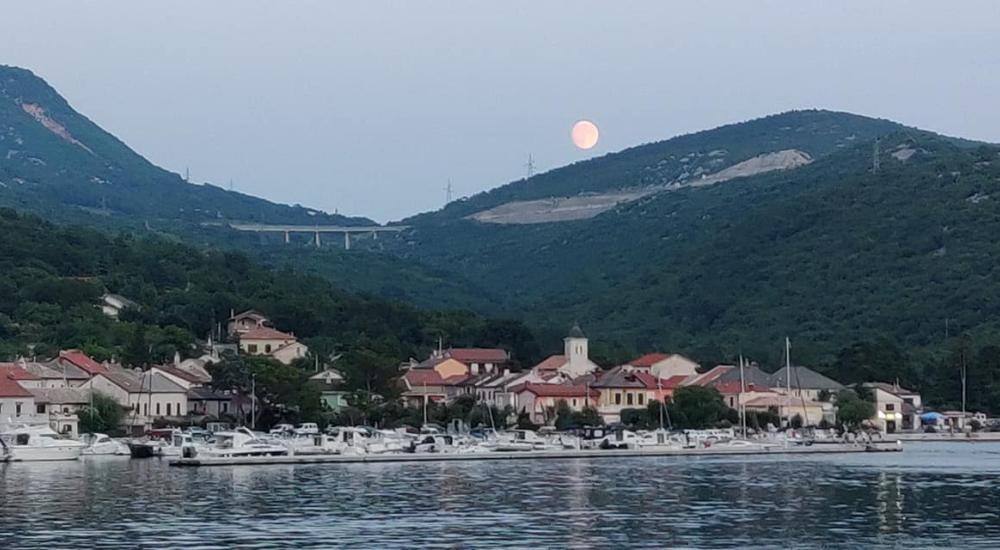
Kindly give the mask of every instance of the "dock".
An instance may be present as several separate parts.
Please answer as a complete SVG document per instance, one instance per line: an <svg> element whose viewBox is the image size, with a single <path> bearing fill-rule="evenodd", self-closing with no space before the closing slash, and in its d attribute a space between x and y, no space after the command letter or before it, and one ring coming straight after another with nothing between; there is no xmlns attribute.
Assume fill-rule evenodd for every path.
<svg viewBox="0 0 1000 550"><path fill-rule="evenodd" d="M726 456L777 455L808 455L876 452L902 452L902 446L899 442L864 444L818 444L807 446L773 447L760 449L748 448L735 448L720 446L692 449L642 449L531 451L460 453L437 453L415 454L410 453L341 455L331 454L256 457L207 457L177 458L169 461L169 466L186 467L214 466L324 464L480 461L598 459L648 457L681 457L696 456L703 457Z"/></svg>

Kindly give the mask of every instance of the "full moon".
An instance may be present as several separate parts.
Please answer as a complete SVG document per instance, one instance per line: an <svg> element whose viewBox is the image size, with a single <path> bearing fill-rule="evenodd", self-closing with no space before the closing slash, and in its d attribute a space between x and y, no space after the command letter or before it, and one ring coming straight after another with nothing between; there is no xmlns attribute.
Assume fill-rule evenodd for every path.
<svg viewBox="0 0 1000 550"><path fill-rule="evenodd" d="M571 133L571 137L574 145L580 149L586 150L592 148L597 144L599 137L599 130L595 124L588 120L580 120L574 124Z"/></svg>

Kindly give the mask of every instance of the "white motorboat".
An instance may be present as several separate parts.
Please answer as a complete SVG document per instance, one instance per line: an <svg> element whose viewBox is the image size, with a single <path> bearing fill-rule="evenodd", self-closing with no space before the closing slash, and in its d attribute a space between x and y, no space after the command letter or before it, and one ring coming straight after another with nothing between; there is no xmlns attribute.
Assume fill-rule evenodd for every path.
<svg viewBox="0 0 1000 550"><path fill-rule="evenodd" d="M86 445L79 441L60 438L58 434L47 426L42 427L22 425L0 435L9 451L11 461L46 461L77 460L81 454Z"/></svg>
<svg viewBox="0 0 1000 550"><path fill-rule="evenodd" d="M687 444L682 435L673 434L665 429L658 429L650 432L646 432L638 433L635 447L639 449L652 450L683 449Z"/></svg>
<svg viewBox="0 0 1000 550"><path fill-rule="evenodd" d="M199 447L191 445L182 448L182 456L187 457L200 456L222 458L234 458L260 456L286 456L292 453L289 446L277 444L262 438L245 427L241 427L231 431L214 433L214 444L203 447Z"/></svg>
<svg viewBox="0 0 1000 550"><path fill-rule="evenodd" d="M158 451L161 456L176 457L182 456L184 447L193 447L199 449L206 448L207 444L204 439L195 438L195 434L177 430L172 433L169 441L165 441Z"/></svg>
<svg viewBox="0 0 1000 550"><path fill-rule="evenodd" d="M105 434L97 433L92 434L85 434L80 438L85 445L82 451L82 455L90 456L101 455L130 455L129 447L124 443L114 439Z"/></svg>
<svg viewBox="0 0 1000 550"><path fill-rule="evenodd" d="M563 444L555 442L540 435L534 431L521 429L517 429L506 432L498 433L495 441L490 441L487 445L493 450L503 452L530 451L555 450L560 450L564 448Z"/></svg>

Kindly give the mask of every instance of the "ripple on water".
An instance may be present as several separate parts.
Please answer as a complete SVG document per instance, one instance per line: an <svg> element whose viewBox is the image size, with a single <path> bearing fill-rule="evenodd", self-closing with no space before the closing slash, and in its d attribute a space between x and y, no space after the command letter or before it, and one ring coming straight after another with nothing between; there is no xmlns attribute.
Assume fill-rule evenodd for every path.
<svg viewBox="0 0 1000 550"><path fill-rule="evenodd" d="M417 464L372 464L174 469L157 460L137 461L97 457L76 463L0 465L0 537L4 548L54 548L92 546L98 540L106 547L264 548L311 547L468 547L607 548L649 546L728 547L937 546L996 546L1000 538L1000 480L1000 444L937 444L909 445L905 453L780 457L670 458Z"/></svg>

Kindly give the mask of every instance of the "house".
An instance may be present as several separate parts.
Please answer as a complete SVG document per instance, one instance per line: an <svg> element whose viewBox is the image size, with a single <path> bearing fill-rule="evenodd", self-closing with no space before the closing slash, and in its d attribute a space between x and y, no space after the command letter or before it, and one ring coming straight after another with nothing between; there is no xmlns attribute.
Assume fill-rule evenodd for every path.
<svg viewBox="0 0 1000 550"><path fill-rule="evenodd" d="M872 390L877 414L870 420L885 434L895 433L899 431L913 431L920 428L920 414L922 410L922 403L920 393L902 388L898 383L892 384L880 382L864 383L863 386Z"/></svg>
<svg viewBox="0 0 1000 550"><path fill-rule="evenodd" d="M238 314L232 314L227 323L227 331L230 336L236 336L257 328L269 327L271 323L267 317L260 313L254 310L248 310Z"/></svg>
<svg viewBox="0 0 1000 550"><path fill-rule="evenodd" d="M443 352L443 357L452 358L463 363L468 366L472 375L477 375L487 373L499 372L510 366L510 356L508 352L502 349L496 348L449 348Z"/></svg>
<svg viewBox="0 0 1000 550"><path fill-rule="evenodd" d="M35 407L34 395L18 383L16 379L6 373L0 373L0 425L34 421Z"/></svg>
<svg viewBox="0 0 1000 550"><path fill-rule="evenodd" d="M304 358L308 351L308 347L297 341L296 336L268 327L258 326L239 333L239 347L241 352L249 355L268 356L286 365L290 364L297 359Z"/></svg>
<svg viewBox="0 0 1000 550"><path fill-rule="evenodd" d="M529 417L534 424L547 424L555 421L555 411L560 401L565 401L570 408L575 411L582 411L585 407L595 405L600 397L600 393L596 390L583 385L566 384L526 383L510 389L514 396L515 410L528 413Z"/></svg>
<svg viewBox="0 0 1000 550"><path fill-rule="evenodd" d="M0 376L17 382L20 386L26 389L39 388L44 387L45 381L25 368L22 363L0 363Z"/></svg>
<svg viewBox="0 0 1000 550"><path fill-rule="evenodd" d="M68 362L61 362L56 360L47 363L27 362L22 361L18 363L21 367L35 375L42 381L40 387L51 388L79 387L92 377L85 371Z"/></svg>
<svg viewBox="0 0 1000 550"><path fill-rule="evenodd" d="M422 406L431 402L438 402L447 403L463 393L464 389L462 383L470 376L466 373L451 374L449 370L445 370L446 375L433 368L414 368L407 371L401 379L404 385L402 397L408 406Z"/></svg>
<svg viewBox="0 0 1000 550"><path fill-rule="evenodd" d="M99 373L107 372L108 368L92 359L82 351L75 349L61 351L55 361L58 364L65 366L70 365L79 369L87 373L91 377Z"/></svg>
<svg viewBox="0 0 1000 550"><path fill-rule="evenodd" d="M774 376L759 368L756 364L743 366L742 372L738 366L730 365L719 365L707 372L689 379L685 384L716 388L722 396L725 403L731 408L738 409L741 391L743 395L742 399L744 403L757 397L774 395L777 393L770 387Z"/></svg>
<svg viewBox="0 0 1000 550"><path fill-rule="evenodd" d="M569 334L564 340L564 353L560 355L554 355L547 358L531 369L536 375L546 379L553 379L558 378L560 382L569 380L598 371L601 368L589 359L589 341L577 323L572 328Z"/></svg>
<svg viewBox="0 0 1000 550"><path fill-rule="evenodd" d="M208 387L200 386L194 386L187 389L186 393L187 397L187 413L191 415L202 416L210 416L216 418L220 418L224 416L235 416L235 411L233 400L233 395L229 393L216 391Z"/></svg>
<svg viewBox="0 0 1000 550"><path fill-rule="evenodd" d="M193 387L199 387L204 385L200 378L188 372L171 365L157 365L150 368L149 371L160 375L166 378L175 384L187 390Z"/></svg>
<svg viewBox="0 0 1000 550"><path fill-rule="evenodd" d="M681 355L677 354L649 353L628 362L627 365L639 370L644 370L659 378L665 379L675 376L689 376L696 375L699 364Z"/></svg>
<svg viewBox="0 0 1000 550"><path fill-rule="evenodd" d="M790 371L786 366L780 369L772 375L770 383L771 387L780 392L785 391L786 387L790 387L792 396L801 397L813 401L819 401L822 393L834 397L840 390L845 389L843 385L806 367L798 366L793 366Z"/></svg>
<svg viewBox="0 0 1000 550"><path fill-rule="evenodd" d="M64 387L60 388L37 388L28 390L34 396L36 417L47 420L50 427L58 433L67 435L74 438L79 436L79 411L90 402L91 392L79 387Z"/></svg>
<svg viewBox="0 0 1000 550"><path fill-rule="evenodd" d="M158 372L150 371L139 373L124 369L110 369L106 372L96 375L84 384L84 388L110 396L124 408L129 409L124 421L127 426L140 431L150 428L154 418L172 418L177 419L188 414L187 390Z"/></svg>
<svg viewBox="0 0 1000 550"><path fill-rule="evenodd" d="M121 312L127 308L138 309L138 304L118 294L108 294L104 294L101 298L100 308L104 314L111 318L118 319Z"/></svg>
<svg viewBox="0 0 1000 550"><path fill-rule="evenodd" d="M621 421L621 413L622 409L644 408L656 398L657 387L663 383L645 369L636 369L630 365L624 365L610 369L602 374L588 385L600 393L595 407L607 424Z"/></svg>
<svg viewBox="0 0 1000 550"><path fill-rule="evenodd" d="M347 392L343 388L345 378L341 372L332 368L328 368L309 377L310 381L319 387L321 394L321 401L326 409L335 412L348 405L347 400Z"/></svg>
<svg viewBox="0 0 1000 550"><path fill-rule="evenodd" d="M530 372L520 373L514 373L507 370L502 372L489 374L477 381L474 391L478 402L500 409L510 406L514 408L515 404L514 394L508 390L513 387L524 382L530 376Z"/></svg>

